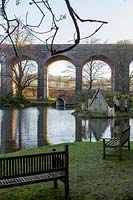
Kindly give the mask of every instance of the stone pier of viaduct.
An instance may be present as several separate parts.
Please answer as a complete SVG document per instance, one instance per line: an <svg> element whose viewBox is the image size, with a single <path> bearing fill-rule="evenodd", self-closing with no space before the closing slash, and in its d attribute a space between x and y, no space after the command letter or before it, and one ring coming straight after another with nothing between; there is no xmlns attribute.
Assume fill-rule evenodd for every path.
<svg viewBox="0 0 133 200"><path fill-rule="evenodd" d="M129 94L129 66L133 59L133 45L131 44L80 44L72 50L55 56L51 56L50 52L48 50L45 45L37 44L27 45L18 50L21 51L21 60L31 60L35 61L38 65L38 87L37 94L38 100L42 100L47 99L48 95L48 68L49 64L55 61L61 60L65 60L71 62L75 66L76 70L76 86L75 91L82 91L82 69L84 65L88 62L92 60L99 60L103 61L109 65L111 69L112 95L116 92L120 92L124 94ZM17 63L17 59L11 46L7 45L5 46L1 46L0 51L1 75L1 94L3 95L11 91L12 87L11 81L9 79L6 75L8 70L10 70L10 66ZM56 47L58 49L68 46L65 44L57 44Z"/></svg>

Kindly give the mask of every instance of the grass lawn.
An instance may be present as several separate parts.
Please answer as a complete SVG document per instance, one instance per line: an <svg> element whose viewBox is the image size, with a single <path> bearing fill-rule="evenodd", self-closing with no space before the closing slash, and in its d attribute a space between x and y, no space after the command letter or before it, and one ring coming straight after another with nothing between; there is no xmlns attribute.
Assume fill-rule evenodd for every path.
<svg viewBox="0 0 133 200"><path fill-rule="evenodd" d="M78 143L69 143L69 165L70 187L70 200L129 200L133 199L133 143L131 143L131 150L123 149L123 160L119 162L119 159L115 157L111 157L104 160L102 158L102 142L91 143L89 142L80 142ZM0 200L64 200L64 190L62 182L59 182L59 186L57 190L53 189L53 182L47 182L43 183L31 185L16 187L5 189L0 189ZM57 145L43 147L35 149L27 150L20 151L14 154L18 154L47 151L52 150L53 146L57 148L57 150L63 149L63 144ZM115 151L113 148L111 151Z"/></svg>

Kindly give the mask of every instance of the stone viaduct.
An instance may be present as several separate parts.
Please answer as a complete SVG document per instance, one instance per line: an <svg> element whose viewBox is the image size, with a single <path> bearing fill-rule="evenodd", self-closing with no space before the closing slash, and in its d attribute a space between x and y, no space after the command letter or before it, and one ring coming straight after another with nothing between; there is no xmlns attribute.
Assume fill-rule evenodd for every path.
<svg viewBox="0 0 133 200"><path fill-rule="evenodd" d="M70 61L76 68L76 86L75 91L82 91L82 68L85 64L91 60L99 60L103 61L109 65L111 69L112 93L113 94L116 92L120 92L124 94L129 94L129 66L133 59L133 44L80 44L72 50L55 56L51 56L50 52L48 50L45 45L39 44L34 44L32 45L27 45L18 50L21 51L21 60L31 60L35 61L38 65L38 87L37 96L38 100L47 99L48 95L48 68L49 64L55 61L59 60L63 60ZM10 70L10 65L17 63L17 59L15 55L12 47L8 45L4 46L1 46L0 51L1 75L2 73L1 80L1 94L3 95L10 91L12 85L8 77L6 77L7 71ZM58 44L54 46L58 49L68 46L65 44Z"/></svg>

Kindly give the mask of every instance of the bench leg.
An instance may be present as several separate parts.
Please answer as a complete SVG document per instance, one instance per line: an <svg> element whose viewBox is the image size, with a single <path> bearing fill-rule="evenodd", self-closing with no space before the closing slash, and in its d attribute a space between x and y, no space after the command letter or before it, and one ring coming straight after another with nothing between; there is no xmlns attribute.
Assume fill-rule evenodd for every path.
<svg viewBox="0 0 133 200"><path fill-rule="evenodd" d="M66 179L64 184L65 190L65 199L67 200L69 197L69 181L70 180Z"/></svg>
<svg viewBox="0 0 133 200"><path fill-rule="evenodd" d="M52 181L54 182L54 189L57 189L57 180Z"/></svg>
<svg viewBox="0 0 133 200"><path fill-rule="evenodd" d="M103 159L105 159L105 139L103 139Z"/></svg>
<svg viewBox="0 0 133 200"><path fill-rule="evenodd" d="M128 139L128 150L130 150L130 139Z"/></svg>
<svg viewBox="0 0 133 200"><path fill-rule="evenodd" d="M119 147L119 159L122 160L122 147Z"/></svg>

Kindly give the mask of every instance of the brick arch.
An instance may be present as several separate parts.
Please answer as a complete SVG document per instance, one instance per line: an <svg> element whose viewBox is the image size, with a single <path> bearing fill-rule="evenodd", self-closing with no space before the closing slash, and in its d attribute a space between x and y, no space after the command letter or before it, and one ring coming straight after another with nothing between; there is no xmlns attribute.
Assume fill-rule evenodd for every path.
<svg viewBox="0 0 133 200"><path fill-rule="evenodd" d="M18 58L15 57L17 56L13 56L11 57L7 60L8 64L13 65L18 63L16 62L28 60L33 61L37 63L37 61L31 57L27 55L25 55L23 54L20 59Z"/></svg>
<svg viewBox="0 0 133 200"><path fill-rule="evenodd" d="M55 55L57 56L53 56L47 59L47 61L45 63L46 67L47 66L54 62L63 60L68 61L72 63L74 65L73 61L70 57L63 55Z"/></svg>
<svg viewBox="0 0 133 200"><path fill-rule="evenodd" d="M111 58L107 57L103 55L94 54L94 55L89 56L88 59L83 62L83 66L89 62L91 61L98 60L102 61L109 65L111 69L113 65L112 59L111 61Z"/></svg>

